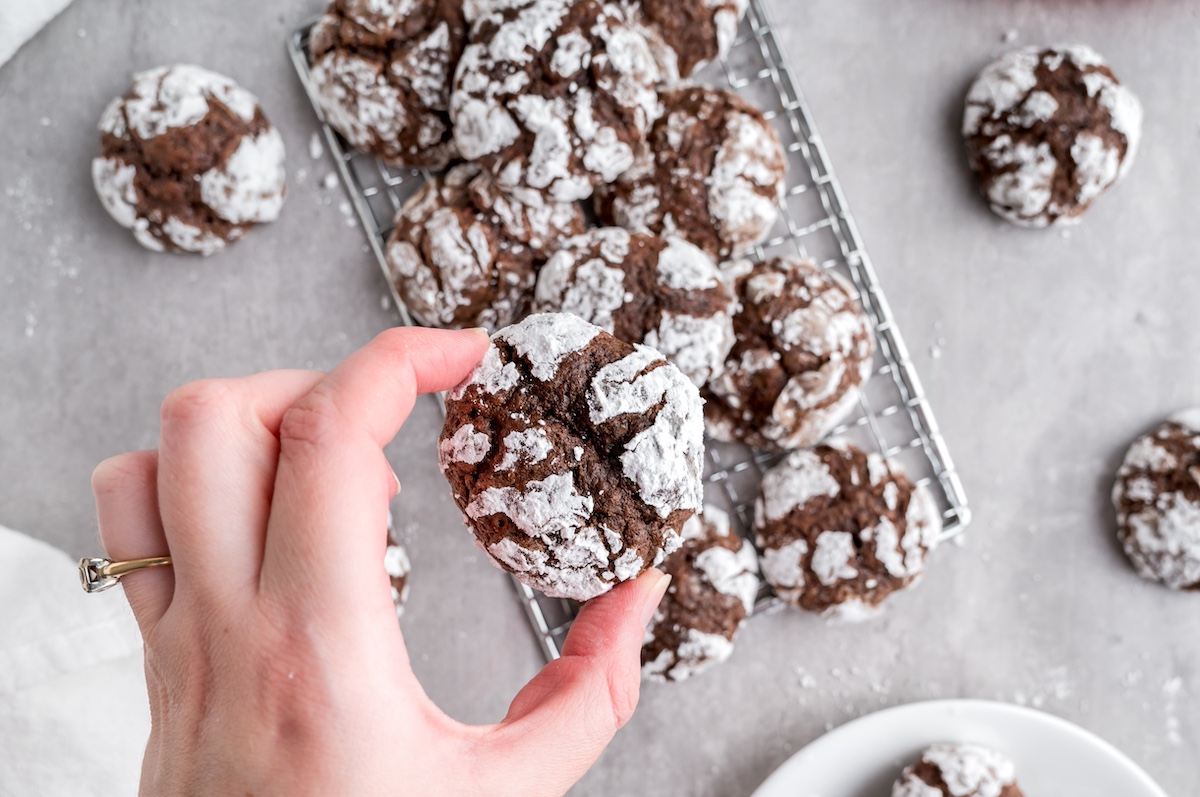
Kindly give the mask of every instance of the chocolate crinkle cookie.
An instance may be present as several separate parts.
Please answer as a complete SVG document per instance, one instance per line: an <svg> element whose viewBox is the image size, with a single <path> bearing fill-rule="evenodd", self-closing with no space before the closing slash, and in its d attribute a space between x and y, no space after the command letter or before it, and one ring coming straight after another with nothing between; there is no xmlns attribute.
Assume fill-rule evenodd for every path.
<svg viewBox="0 0 1200 797"><path fill-rule="evenodd" d="M327 121L355 147L391 164L428 169L444 168L455 156L449 108L451 86L457 63L465 45L466 31L461 0L333 0L312 30L310 44L313 60L311 76Z"/></svg>
<svg viewBox="0 0 1200 797"><path fill-rule="evenodd" d="M712 60L726 57L729 53L748 5L748 0L641 0L635 4L653 47L665 81L669 82L690 76Z"/></svg>
<svg viewBox="0 0 1200 797"><path fill-rule="evenodd" d="M1200 590L1200 408L1176 414L1149 434L1138 439L1130 448L1118 473L1112 496L1117 514L1118 534L1126 553L1139 575L1178 590Z"/></svg>
<svg viewBox="0 0 1200 797"><path fill-rule="evenodd" d="M409 575L411 571L411 564L405 548L397 540L391 520L389 515L387 542L384 560L384 566L390 582L393 603L398 617L402 616L409 592Z"/></svg>
<svg viewBox="0 0 1200 797"><path fill-rule="evenodd" d="M976 745L962 744L937 744L923 751L918 762L906 768L892 788L892 797L1024 797L1016 782L1014 765L1009 759L996 751Z"/></svg>
<svg viewBox="0 0 1200 797"><path fill-rule="evenodd" d="M1135 95L1119 82L1105 61L1090 47L1073 45L1042 48L1032 47L1008 53L985 68L969 89L963 123L963 133L972 169L976 172L984 195L994 212L1013 223L1030 228L1077 222L1099 196L1127 172L1133 161L1141 134L1142 109Z"/></svg>
<svg viewBox="0 0 1200 797"><path fill-rule="evenodd" d="M875 615L892 593L910 586L923 574L926 555L936 547L943 524L932 497L924 487L916 487L897 466L875 453L867 453L848 443L836 442L794 452L764 475L755 507L754 525L764 578L781 598L806 610L824 613L830 619L856 621Z"/></svg>
<svg viewBox="0 0 1200 797"><path fill-rule="evenodd" d="M458 164L442 177L430 179L400 210L386 248L386 258L393 281L412 316L423 325L452 328L484 327L491 331L515 322L528 311L539 269L561 238L581 233L586 225L582 211L577 203L546 203L532 207L498 191L491 176L472 164Z"/></svg>
<svg viewBox="0 0 1200 797"><path fill-rule="evenodd" d="M695 515L683 526L683 546L664 561L662 569L672 580L646 631L641 657L643 678L654 681L682 681L728 659L732 652L736 635L752 610L759 585L757 557L752 543L730 530L729 516L717 507L705 506L702 515Z"/></svg>
<svg viewBox="0 0 1200 797"><path fill-rule="evenodd" d="M622 3L585 0L469 0L465 11L472 30L457 73L451 106L458 148L464 158L479 162L494 174L501 187L531 205L544 200L575 201L590 197L597 182L611 182L629 168L660 108L654 87L660 75L646 38L631 23L627 9Z"/></svg>
<svg viewBox="0 0 1200 797"><path fill-rule="evenodd" d="M725 274L733 283L740 308L733 321L736 340L723 369L708 382L703 391L708 432L719 441L741 441L755 447L783 451L817 443L846 418L858 402L861 387L871 374L874 339L870 321L853 297L853 288L841 276L822 270L811 261L779 257L756 265L741 261L725 264Z"/></svg>
<svg viewBox="0 0 1200 797"><path fill-rule="evenodd" d="M691 86L662 92L663 115L658 119L636 161L615 183L597 188L596 207L601 223L662 234L681 236L720 260L747 253L766 238L777 217L786 187L787 160L778 134L759 110L730 91L700 86Z"/></svg>
<svg viewBox="0 0 1200 797"><path fill-rule="evenodd" d="M492 345L470 377L446 396L446 421L439 440L440 463L466 522L493 561L529 586L554 597L588 600L658 564L681 544L680 528L702 504L703 435L701 401L693 383L649 347L630 345L573 315L536 314L493 335Z"/></svg>
<svg viewBox="0 0 1200 797"><path fill-rule="evenodd" d="M244 235L253 225L277 219L285 196L284 144L279 133L268 121L254 96L228 78L193 65L174 65L136 73L131 91L109 103L100 120L101 152L92 162L93 183L104 207L117 222L132 231L137 241L150 250L213 254Z"/></svg>
<svg viewBox="0 0 1200 797"><path fill-rule="evenodd" d="M538 277L534 309L539 312L554 311L569 312L599 326L626 342L643 343L659 351L699 386L721 369L734 342L732 319L734 298L715 262L700 249L679 239L664 239L648 233L632 233L620 228L598 228L566 241L542 269Z"/></svg>

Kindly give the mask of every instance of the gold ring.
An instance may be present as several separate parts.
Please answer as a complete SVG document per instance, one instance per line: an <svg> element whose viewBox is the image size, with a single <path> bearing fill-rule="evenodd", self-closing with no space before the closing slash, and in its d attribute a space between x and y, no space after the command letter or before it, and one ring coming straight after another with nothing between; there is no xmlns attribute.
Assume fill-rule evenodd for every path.
<svg viewBox="0 0 1200 797"><path fill-rule="evenodd" d="M84 591L90 593L103 591L117 584L122 576L143 569L171 565L171 557L162 556L117 562L102 558L84 558L79 561L79 568L81 583Z"/></svg>

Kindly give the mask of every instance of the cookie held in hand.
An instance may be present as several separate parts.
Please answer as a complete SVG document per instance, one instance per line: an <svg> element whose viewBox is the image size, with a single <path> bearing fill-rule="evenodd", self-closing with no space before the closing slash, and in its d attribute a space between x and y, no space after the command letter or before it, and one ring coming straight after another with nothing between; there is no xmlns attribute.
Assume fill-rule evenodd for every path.
<svg viewBox="0 0 1200 797"><path fill-rule="evenodd" d="M439 462L466 521L490 559L524 583L553 597L588 600L660 563L681 543L680 530L702 504L703 434L702 406L697 388L676 368L649 347L628 344L571 314L536 314L496 333L479 367L446 397L446 421L439 440Z"/></svg>

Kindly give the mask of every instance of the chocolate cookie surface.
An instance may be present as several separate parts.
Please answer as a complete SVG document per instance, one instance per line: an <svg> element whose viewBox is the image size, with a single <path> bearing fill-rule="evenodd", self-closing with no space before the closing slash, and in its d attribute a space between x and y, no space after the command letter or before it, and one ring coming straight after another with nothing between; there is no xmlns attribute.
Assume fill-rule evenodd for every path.
<svg viewBox="0 0 1200 797"><path fill-rule="evenodd" d="M936 547L943 524L929 491L914 485L899 468L876 453L867 453L847 443L836 442L794 452L764 475L755 507L754 526L763 576L781 598L804 609L823 613L831 619L854 621L875 615L890 595L913 584L923 572L926 555Z"/></svg>
<svg viewBox="0 0 1200 797"><path fill-rule="evenodd" d="M402 617L409 592L409 575L411 571L411 564L405 548L398 541L389 515L388 537L384 560L384 567L390 582L393 602L398 617Z"/></svg>
<svg viewBox="0 0 1200 797"><path fill-rule="evenodd" d="M447 165L455 155L449 111L451 84L467 35L461 0L333 0L312 30L310 44L313 60L311 76L327 121L355 147L392 164L436 170Z"/></svg>
<svg viewBox="0 0 1200 797"><path fill-rule="evenodd" d="M683 546L665 560L660 568L673 578L647 629L642 650L642 674L645 679L656 681L682 681L726 660L732 653L736 635L752 610L759 585L757 556L752 543L731 531L728 514L715 507L705 506L702 515L695 515L683 526Z"/></svg>
<svg viewBox="0 0 1200 797"><path fill-rule="evenodd" d="M1005 756L993 750L976 745L958 744L936 744L924 751L917 763L907 768L893 786L892 797L1023 797L1023 793L1017 785L1014 765Z"/></svg>
<svg viewBox="0 0 1200 797"><path fill-rule="evenodd" d="M683 238L720 260L747 253L766 237L777 217L786 186L787 160L777 132L758 110L732 92L708 87L694 86L662 91L663 111L634 163L615 183L597 189L596 206L601 223Z"/></svg>
<svg viewBox="0 0 1200 797"><path fill-rule="evenodd" d="M1095 199L1130 169L1141 136L1142 108L1134 93L1120 83L1103 59L1088 46L1072 45L1041 48L1033 47L1011 52L984 68L968 92L962 130L971 166L979 179L981 190L995 213L1019 226L1038 227L1079 221Z"/></svg>
<svg viewBox="0 0 1200 797"><path fill-rule="evenodd" d="M491 331L515 322L528 311L539 267L563 237L581 233L585 223L581 208L575 203L546 203L531 207L498 191L491 176L472 164L458 164L443 176L430 179L400 210L386 248L386 257L393 282L413 317L423 325L453 328L484 327Z"/></svg>
<svg viewBox="0 0 1200 797"><path fill-rule="evenodd" d="M1118 522L1118 535L1126 553L1139 575L1178 590L1200 590L1200 408L1176 414L1149 434L1138 439L1130 448L1118 473L1112 494Z"/></svg>
<svg viewBox="0 0 1200 797"><path fill-rule="evenodd" d="M470 41L461 59L451 103L455 140L463 158L478 162L494 174L500 186L529 205L545 200L576 201L590 197L597 182L610 182L629 168L660 108L654 87L660 75L648 42L631 24L625 4L599 0L512 0L504 2L468 2L465 13L471 26Z"/></svg>
<svg viewBox="0 0 1200 797"><path fill-rule="evenodd" d="M638 4L643 24L650 29L650 36L664 79L668 82L691 76L710 61L727 56L735 39L739 25L748 5L748 0L641 0Z"/></svg>
<svg viewBox="0 0 1200 797"><path fill-rule="evenodd" d="M703 425L699 391L682 373L650 348L621 342L598 327L569 314L536 314L493 335L491 346L471 376L446 396L446 421L439 440L439 462L466 521L493 562L549 596L588 600L656 565L679 546L681 526L702 505Z"/></svg>
<svg viewBox="0 0 1200 797"><path fill-rule="evenodd" d="M161 67L136 74L130 92L110 102L100 119L101 153L91 162L94 185L104 207L120 225L132 230L136 240L147 249L212 254L244 235L255 224L273 221L281 210L285 193L284 145L280 134L268 121L254 96L228 78L190 64Z"/></svg>
<svg viewBox="0 0 1200 797"><path fill-rule="evenodd" d="M679 239L664 239L648 233L632 233L620 228L597 228L565 241L538 274L534 311L568 312L595 324L624 341L648 345L660 352L699 386L721 369L734 341L732 318L734 299L715 262L700 249Z"/></svg>
<svg viewBox="0 0 1200 797"><path fill-rule="evenodd" d="M722 371L710 380L703 391L708 432L722 441L741 441L760 449L787 450L817 443L847 417L858 401L862 384L869 378L875 340L869 319L852 297L853 289L844 279L809 262L793 258L779 258L752 265L743 261L727 264L724 271L733 284L740 308L732 320L736 339Z"/></svg>

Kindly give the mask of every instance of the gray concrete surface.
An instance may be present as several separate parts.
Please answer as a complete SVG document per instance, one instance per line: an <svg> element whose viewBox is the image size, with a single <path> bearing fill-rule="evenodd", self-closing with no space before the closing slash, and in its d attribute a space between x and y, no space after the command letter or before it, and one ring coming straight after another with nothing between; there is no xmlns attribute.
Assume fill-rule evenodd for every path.
<svg viewBox="0 0 1200 797"><path fill-rule="evenodd" d="M1174 594L1136 579L1118 551L1106 495L1115 465L1128 441L1177 407L1200 404L1200 278L1195 193L1200 173L1200 7L1187 0L1045 2L1041 0L768 0L967 486L977 517L966 544L939 552L923 585L870 625L839 629L791 612L754 620L729 665L683 686L645 688L639 713L573 795L746 795L787 756L831 727L880 707L935 697L972 696L1033 704L1096 731L1141 763L1173 796L1200 794L1200 596ZM319 4L211 1L110 3L79 0L0 71L0 521L80 554L97 550L88 481L93 465L108 454L155 445L158 403L170 388L188 379L286 366L329 367L394 320L380 304L386 288L360 237L338 210L341 193L318 188L332 163L307 151L315 121L283 51L285 33ZM258 93L288 144L291 195L282 218L211 261L149 254L107 218L92 192L87 166L96 146L94 124L109 97L124 90L132 69L189 60L229 74ZM1023 43L1078 39L1096 46L1143 99L1147 117L1143 149L1128 179L1070 233L1020 231L995 220L975 197L955 133L963 90L1009 30ZM426 399L388 452L406 488L393 506L416 565L405 631L419 677L438 704L463 721L495 721L541 659L507 579L476 556L434 463L436 407Z"/></svg>

